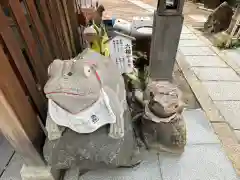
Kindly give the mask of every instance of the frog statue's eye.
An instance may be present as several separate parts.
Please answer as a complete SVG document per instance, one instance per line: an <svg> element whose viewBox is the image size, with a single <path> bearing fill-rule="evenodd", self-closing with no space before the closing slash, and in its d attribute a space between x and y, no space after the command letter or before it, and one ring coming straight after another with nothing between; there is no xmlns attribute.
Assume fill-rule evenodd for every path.
<svg viewBox="0 0 240 180"><path fill-rule="evenodd" d="M87 78L88 77L91 75L92 71L93 70L89 67L91 66L86 65L84 67L84 74Z"/></svg>

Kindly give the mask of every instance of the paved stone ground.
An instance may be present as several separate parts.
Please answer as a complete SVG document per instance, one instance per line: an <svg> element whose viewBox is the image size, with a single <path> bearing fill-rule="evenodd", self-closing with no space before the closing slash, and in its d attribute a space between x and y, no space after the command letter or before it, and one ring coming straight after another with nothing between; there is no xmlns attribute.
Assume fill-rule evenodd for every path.
<svg viewBox="0 0 240 180"><path fill-rule="evenodd" d="M203 108L204 109L216 132L222 141L224 148L239 174L240 174L240 131L239 127L240 123L239 117L240 103L239 89L240 91L240 49L221 51L213 47L210 41L204 37L200 31L196 31L195 29L203 26L203 24L210 12L199 9L196 5L186 1L184 8L184 17L185 19L180 41L179 46L178 64L183 71L185 76ZM141 0L146 3L156 7L156 0ZM150 10L149 6L146 6L146 10ZM139 3L134 2L137 6ZM144 6L140 3L141 8Z"/></svg>
<svg viewBox="0 0 240 180"><path fill-rule="evenodd" d="M236 74L238 61L236 61L238 57L238 53L225 53L219 57L220 54L213 50L206 42L201 39L201 35L190 28L184 26L179 47L178 63L190 85L204 109L207 116L207 118L202 110L188 110L184 112L184 117L187 125L188 133L188 143L184 153L180 156L175 156L164 153L157 154L145 152L143 153L144 161L141 165L133 169L102 170L90 172L80 177L75 173L69 177L65 176L65 180L124 180L122 179L131 180L162 180L220 180L235 180L240 179L233 168L232 163L239 174L240 172L240 146L236 138L239 133L238 115L236 111L240 109L240 97L238 93L240 89L240 80L238 75ZM101 3L103 3L108 11L107 14L120 18L131 20L132 16L137 15L146 15L153 11L154 7L145 6L146 10L142 7L138 7L133 4L140 3L133 0L128 1L124 0L113 1L107 0L102 0ZM22 162L21 158L15 153L13 157L0 179L1 180L20 180L19 172ZM188 2L184 10L187 15L185 19L186 24L196 23L198 25L202 23L203 16L197 10L192 14L188 7L195 8ZM156 5L156 0L143 0L152 5ZM222 56L227 56L231 60L222 61ZM219 139L221 140L223 147L227 154L227 158L222 148ZM233 61L233 55L235 58L234 63ZM229 64L233 65L230 68ZM206 93L204 94L202 88Z"/></svg>
<svg viewBox="0 0 240 180"><path fill-rule="evenodd" d="M21 179L20 174L20 170L22 166L23 162L23 161L20 155L16 154L14 150L8 142L3 136L0 131L0 180L19 180Z"/></svg>
<svg viewBox="0 0 240 180"><path fill-rule="evenodd" d="M100 3L102 3L106 9L105 15L106 14L111 17L119 18L124 19L130 21L132 20L132 17L137 15L140 16L145 16L149 14L149 12L144 9L137 6L132 3L129 2L125 0L101 0Z"/></svg>
<svg viewBox="0 0 240 180"><path fill-rule="evenodd" d="M216 132L220 137L223 142L223 145L229 157L232 161L239 174L240 172L240 149L239 140L240 117L239 113L240 107L240 98L239 94L240 88L240 78L238 72L233 67L237 68L237 66L231 66L226 62L230 59L235 62L240 60L240 56L237 49L234 51L235 59L231 56L233 52L227 52L229 51L221 52L217 50L204 40L206 40L201 34L197 33L194 29L184 26L179 47L179 55L177 59L180 66L185 74L187 80L191 78L190 76L196 76L196 82L192 82L189 80L191 87L195 87L197 83L201 85L201 92L197 89L193 90L203 108L208 115L211 122L212 122ZM214 116L211 114L213 111L217 112L218 116ZM206 104L207 98L211 101L211 104ZM193 75L189 75L187 72L192 71ZM206 95L209 97L201 98ZM229 59L225 59L227 55ZM224 53L225 56L221 55Z"/></svg>
<svg viewBox="0 0 240 180"><path fill-rule="evenodd" d="M238 180L239 178L233 168L231 163L223 152L220 142L209 122L206 118L204 112L200 109L186 110L183 114L188 131L187 139L188 139L185 151L182 155L174 155L166 153L160 153L158 154L142 151L143 161L139 166L132 169L125 169L105 170L91 171L79 177L76 175L79 173L73 171L68 173L63 180L135 180Z"/></svg>
<svg viewBox="0 0 240 180"><path fill-rule="evenodd" d="M188 134L188 143L186 150L182 156L174 156L167 154L150 154L146 153L147 157L143 164L133 170L106 170L89 172L80 178L81 180L108 179L164 179L194 180L201 179L240 179L236 175L234 170L228 160L230 158L234 167L238 170L240 160L239 158L240 152L236 137L228 123L225 120L219 121L216 118L214 124L210 121L206 118L201 110L191 110L184 113L185 120L187 124ZM237 94L238 90L234 90L238 87L239 82L239 78L235 71L226 64L205 42L200 40L198 36L185 26L183 26L179 48L178 62L183 58L189 69L193 72L201 86L207 89L206 94L215 106L221 102L228 102L229 98L233 98L236 96L239 100L240 98ZM191 14L194 8L191 3L187 3L188 9L185 5L185 24L196 26L201 26L209 13L203 14L197 10ZM136 0L130 0L128 1L152 13L154 8ZM212 130L211 125L222 142L224 148L227 152L228 158L223 153L220 142ZM224 95L226 95L225 99L221 96L226 88L228 88ZM153 3L156 7L156 1L144 0ZM233 87L227 87L230 83L232 85L238 83ZM234 173L233 176L227 173L230 171ZM226 164L229 167L221 167ZM206 109L211 112L212 109ZM221 159L225 159L223 163ZM180 67L183 64L179 63ZM217 109L219 112L221 109Z"/></svg>

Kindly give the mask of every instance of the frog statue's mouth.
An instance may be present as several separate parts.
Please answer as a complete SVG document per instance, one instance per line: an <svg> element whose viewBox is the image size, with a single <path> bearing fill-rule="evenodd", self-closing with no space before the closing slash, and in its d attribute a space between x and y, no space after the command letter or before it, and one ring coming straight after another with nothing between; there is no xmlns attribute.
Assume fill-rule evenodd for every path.
<svg viewBox="0 0 240 180"><path fill-rule="evenodd" d="M52 100L53 101L62 108L69 112L74 114L78 113L83 110L84 110L94 104L99 98L100 94L101 86L97 79L95 75L92 75L86 78L77 73L73 73L72 75L62 75L57 77L53 77L49 79L49 80L45 86L44 90L47 97L47 98Z"/></svg>
<svg viewBox="0 0 240 180"><path fill-rule="evenodd" d="M66 90L57 91L53 91L46 93L46 96L52 98L48 98L52 100L56 103L56 104L72 114L76 114L92 106L99 98L99 94L93 93L89 88L89 92L87 93L83 93L71 92L71 89L64 89Z"/></svg>

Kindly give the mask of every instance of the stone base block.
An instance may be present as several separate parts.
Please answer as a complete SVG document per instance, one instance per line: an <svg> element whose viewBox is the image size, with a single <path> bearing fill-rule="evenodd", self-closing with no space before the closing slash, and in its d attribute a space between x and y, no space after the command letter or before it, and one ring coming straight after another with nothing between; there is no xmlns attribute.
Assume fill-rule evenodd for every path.
<svg viewBox="0 0 240 180"><path fill-rule="evenodd" d="M75 168L67 170L63 179L64 180L79 180L80 173L80 169L78 168Z"/></svg>
<svg viewBox="0 0 240 180"><path fill-rule="evenodd" d="M60 173L52 170L51 167L45 166L29 166L23 165L23 166L20 172L22 179L23 180L60 180Z"/></svg>

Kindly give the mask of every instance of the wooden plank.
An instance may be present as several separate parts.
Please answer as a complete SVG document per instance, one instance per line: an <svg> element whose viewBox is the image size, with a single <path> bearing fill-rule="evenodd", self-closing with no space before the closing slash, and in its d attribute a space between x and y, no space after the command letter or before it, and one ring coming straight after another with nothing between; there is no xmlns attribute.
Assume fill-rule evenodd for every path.
<svg viewBox="0 0 240 180"><path fill-rule="evenodd" d="M71 58L72 56L72 52L70 40L68 34L68 30L66 22L66 20L63 8L61 2L59 0L55 0L55 1L57 5L58 11L60 16L61 26L63 31L63 35L67 46L68 53L70 56Z"/></svg>
<svg viewBox="0 0 240 180"><path fill-rule="evenodd" d="M15 36L11 28L8 26L6 17L5 16L0 7L0 25L1 23L0 30L0 34L2 38L3 42L5 42L5 44L9 52L11 57L15 64L32 98L36 106L39 113L40 113L41 117L45 116L44 110L45 102L44 103L45 98L43 94L38 90L37 85L30 70L24 57L21 51L21 49L16 39L14 38Z"/></svg>
<svg viewBox="0 0 240 180"><path fill-rule="evenodd" d="M56 34L54 32L54 27L51 21L51 18L49 14L46 2L46 0L42 0L38 3L40 3L40 11L43 18L43 20L45 24L46 30L47 28L47 33L48 33L52 43L51 43L55 56L55 58L61 58L62 54L61 56L61 50L60 52L59 45L60 43L56 37Z"/></svg>
<svg viewBox="0 0 240 180"><path fill-rule="evenodd" d="M48 42L46 37L44 33L45 30L44 30L41 22L33 0L24 0L24 1L29 12L30 16L32 20L36 30L38 34L38 36L42 46L44 55L43 56L44 62L45 62L47 66L53 61L53 56L50 50L51 50Z"/></svg>
<svg viewBox="0 0 240 180"><path fill-rule="evenodd" d="M1 0L0 2L0 6L1 5L4 7L6 7L8 3L8 0Z"/></svg>
<svg viewBox="0 0 240 180"><path fill-rule="evenodd" d="M64 10L67 24L69 32L70 39L72 51L73 51L73 56L74 56L78 55L76 53L75 43L74 40L73 33L70 21L69 13L67 7L67 0L62 0Z"/></svg>
<svg viewBox="0 0 240 180"><path fill-rule="evenodd" d="M41 157L33 145L32 141L33 142L39 141L39 137L41 137L42 132L35 113L26 96L14 72L8 59L4 53L2 48L0 48L0 57L1 61L0 72L0 120L0 130L8 140L15 150L21 154L25 158L27 165L42 165L44 164Z"/></svg>
<svg viewBox="0 0 240 180"><path fill-rule="evenodd" d="M60 42L59 46L60 45L63 56L62 58L64 59L68 59L69 57L69 56L66 43L64 37L62 30L60 17L58 10L57 5L55 1L56 0L50 0L48 1L49 9L49 10L51 14L52 19L52 23L53 23L57 33L59 41L60 41Z"/></svg>
<svg viewBox="0 0 240 180"><path fill-rule="evenodd" d="M67 8L69 13L70 23L72 28L73 36L75 44L76 52L77 54L81 52L82 50L82 48L80 42L80 38L78 30L79 25L78 24L77 14L74 6L74 1L72 1L68 0L67 3Z"/></svg>
<svg viewBox="0 0 240 180"><path fill-rule="evenodd" d="M39 51L39 48L34 39L32 33L30 29L26 18L22 8L20 2L15 0L9 0L9 5L11 9L13 15L18 25L19 29L26 44L27 48L28 55L29 55L34 69L37 75L39 81L41 85L41 87L42 89L47 80L47 69L44 65L41 55Z"/></svg>

